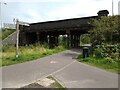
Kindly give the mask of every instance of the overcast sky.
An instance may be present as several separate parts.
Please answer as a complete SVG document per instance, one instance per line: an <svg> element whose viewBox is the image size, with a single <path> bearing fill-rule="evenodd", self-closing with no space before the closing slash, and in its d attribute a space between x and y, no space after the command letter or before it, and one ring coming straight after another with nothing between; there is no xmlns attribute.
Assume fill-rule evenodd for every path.
<svg viewBox="0 0 120 90"><path fill-rule="evenodd" d="M96 16L98 11L107 9L109 12L111 16L112 12L112 0L2 0L1 8L2 12L1 11L2 19L2 23L13 23L13 18L17 18L21 21L32 23L36 22L49 21L64 19L74 18L83 17L92 16ZM118 3L120 0L113 0L114 2L114 14L118 14ZM7 4L6 6L3 2L6 2Z"/></svg>

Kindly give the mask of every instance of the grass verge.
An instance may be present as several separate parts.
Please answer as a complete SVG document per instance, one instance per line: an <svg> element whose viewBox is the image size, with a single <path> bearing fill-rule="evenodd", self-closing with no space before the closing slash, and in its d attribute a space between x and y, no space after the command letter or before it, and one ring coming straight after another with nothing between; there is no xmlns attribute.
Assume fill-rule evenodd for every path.
<svg viewBox="0 0 120 90"><path fill-rule="evenodd" d="M96 58L92 56L85 58L82 57L82 53L81 55L79 55L77 60L80 62L94 66L108 71L115 73L120 73L120 67L119 69L120 62L117 62L111 59L111 60L107 58Z"/></svg>
<svg viewBox="0 0 120 90"><path fill-rule="evenodd" d="M66 50L67 49L62 46L54 47L56 48L52 49L46 48L40 45L36 45L36 46L31 45L29 46L23 46L19 47L19 56L16 60L15 56L15 52L16 48L13 46L4 46L1 51L3 52L0 52L0 56L2 56L2 64L0 64L2 66L6 66L14 64L21 63L29 61L35 60L42 57L50 55L56 53Z"/></svg>

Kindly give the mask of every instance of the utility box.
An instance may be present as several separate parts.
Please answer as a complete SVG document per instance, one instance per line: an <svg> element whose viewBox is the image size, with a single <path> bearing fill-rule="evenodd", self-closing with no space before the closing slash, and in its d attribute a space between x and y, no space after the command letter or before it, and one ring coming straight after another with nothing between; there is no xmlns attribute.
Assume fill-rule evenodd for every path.
<svg viewBox="0 0 120 90"><path fill-rule="evenodd" d="M89 48L87 47L83 47L83 58L89 57Z"/></svg>

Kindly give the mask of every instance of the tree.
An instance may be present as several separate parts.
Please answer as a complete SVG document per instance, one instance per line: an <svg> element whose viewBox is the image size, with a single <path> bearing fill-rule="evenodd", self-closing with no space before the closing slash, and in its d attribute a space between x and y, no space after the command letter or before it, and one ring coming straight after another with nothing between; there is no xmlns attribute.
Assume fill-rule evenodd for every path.
<svg viewBox="0 0 120 90"><path fill-rule="evenodd" d="M83 44L90 44L90 35L88 34L84 34L80 36L80 39Z"/></svg>
<svg viewBox="0 0 120 90"><path fill-rule="evenodd" d="M93 27L93 29L91 31L91 41L93 44L94 45L101 45L103 43L110 43L111 44L120 42L119 38L120 34L120 29L119 31L118 27L120 24L120 22L118 20L119 16L104 16L99 19L97 20L94 19L92 23Z"/></svg>

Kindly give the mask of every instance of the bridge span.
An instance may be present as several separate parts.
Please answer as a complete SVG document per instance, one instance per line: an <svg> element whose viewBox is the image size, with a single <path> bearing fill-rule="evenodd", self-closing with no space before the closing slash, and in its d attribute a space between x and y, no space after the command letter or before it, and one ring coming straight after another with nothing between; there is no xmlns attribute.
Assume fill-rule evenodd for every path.
<svg viewBox="0 0 120 90"><path fill-rule="evenodd" d="M93 19L98 19L102 16L108 16L109 12L106 10L102 10L97 13L98 15L99 16L94 16L78 18L67 19L54 21L40 22L36 23L32 23L28 26L20 26L20 44L23 45L28 44L32 44L37 42L44 43L48 43L51 48L58 45L59 43L59 39L57 38L61 35L66 35L67 37L67 43L68 47L76 47L80 46L80 36L83 34L89 33L89 32L92 28L93 27L91 23Z"/></svg>

